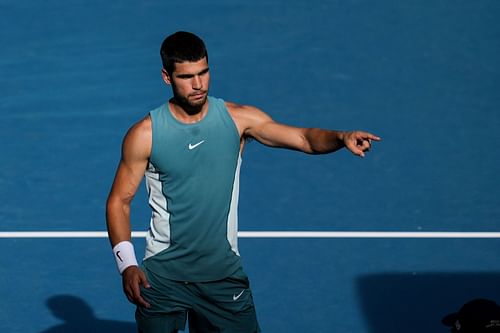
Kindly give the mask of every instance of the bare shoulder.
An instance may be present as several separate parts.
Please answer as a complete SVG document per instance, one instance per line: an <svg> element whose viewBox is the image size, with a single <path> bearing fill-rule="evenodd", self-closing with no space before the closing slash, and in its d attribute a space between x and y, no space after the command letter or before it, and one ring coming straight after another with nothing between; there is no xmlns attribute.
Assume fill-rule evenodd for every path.
<svg viewBox="0 0 500 333"><path fill-rule="evenodd" d="M233 117L252 118L258 118L263 117L270 118L267 114L260 109L254 106L249 105L245 105L232 102L225 102L228 109L230 113Z"/></svg>
<svg viewBox="0 0 500 333"><path fill-rule="evenodd" d="M271 117L260 109L254 106L248 105L244 105L231 102L226 102L226 106L231 116L232 117L241 133L245 133L248 129L262 123L272 121Z"/></svg>
<svg viewBox="0 0 500 333"><path fill-rule="evenodd" d="M124 154L129 153L136 157L136 155L149 157L150 152L152 144L152 130L151 119L149 115L148 115L133 125L128 131L124 139L123 144L123 150Z"/></svg>
<svg viewBox="0 0 500 333"><path fill-rule="evenodd" d="M131 126L126 135L125 139L132 138L130 139L136 140L140 140L146 138L151 135L152 131L151 119L149 115L148 115Z"/></svg>

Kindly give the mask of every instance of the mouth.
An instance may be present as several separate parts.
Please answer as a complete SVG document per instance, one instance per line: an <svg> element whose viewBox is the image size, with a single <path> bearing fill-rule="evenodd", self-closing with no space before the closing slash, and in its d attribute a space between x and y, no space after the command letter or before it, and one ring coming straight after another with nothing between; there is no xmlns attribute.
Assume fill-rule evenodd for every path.
<svg viewBox="0 0 500 333"><path fill-rule="evenodd" d="M189 96L195 99L200 99L205 97L206 95L206 91L202 92L196 93L194 94L192 94Z"/></svg>

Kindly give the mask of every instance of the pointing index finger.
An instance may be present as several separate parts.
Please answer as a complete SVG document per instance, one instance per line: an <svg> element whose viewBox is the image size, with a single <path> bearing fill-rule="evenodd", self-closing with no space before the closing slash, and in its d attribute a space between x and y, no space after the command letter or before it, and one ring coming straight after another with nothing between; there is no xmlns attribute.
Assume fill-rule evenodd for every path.
<svg viewBox="0 0 500 333"><path fill-rule="evenodd" d="M366 138L367 138L371 140L377 141L381 141L381 138L377 136L370 133L366 133Z"/></svg>

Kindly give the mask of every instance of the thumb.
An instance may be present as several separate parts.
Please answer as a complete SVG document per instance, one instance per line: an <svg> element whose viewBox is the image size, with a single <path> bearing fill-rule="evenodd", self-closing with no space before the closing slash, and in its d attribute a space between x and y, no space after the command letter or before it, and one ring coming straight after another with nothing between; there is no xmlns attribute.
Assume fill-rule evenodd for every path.
<svg viewBox="0 0 500 333"><path fill-rule="evenodd" d="M362 157L366 156L365 155L362 149L358 148L359 147L355 144L351 144L353 143L349 144L348 143L347 147L353 154Z"/></svg>

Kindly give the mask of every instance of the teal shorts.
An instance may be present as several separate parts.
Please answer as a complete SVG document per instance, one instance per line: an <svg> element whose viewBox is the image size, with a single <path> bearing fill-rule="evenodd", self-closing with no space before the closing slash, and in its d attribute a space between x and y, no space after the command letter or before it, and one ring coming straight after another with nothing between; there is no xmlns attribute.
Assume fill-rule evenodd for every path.
<svg viewBox="0 0 500 333"><path fill-rule="evenodd" d="M260 332L248 278L241 268L229 277L219 281L196 283L170 280L159 276L141 266L148 279L151 286L150 288L141 288L141 296L151 305L150 309L138 306L136 312L136 317L139 333L174 333L184 329L187 320L190 333L253 333Z"/></svg>

